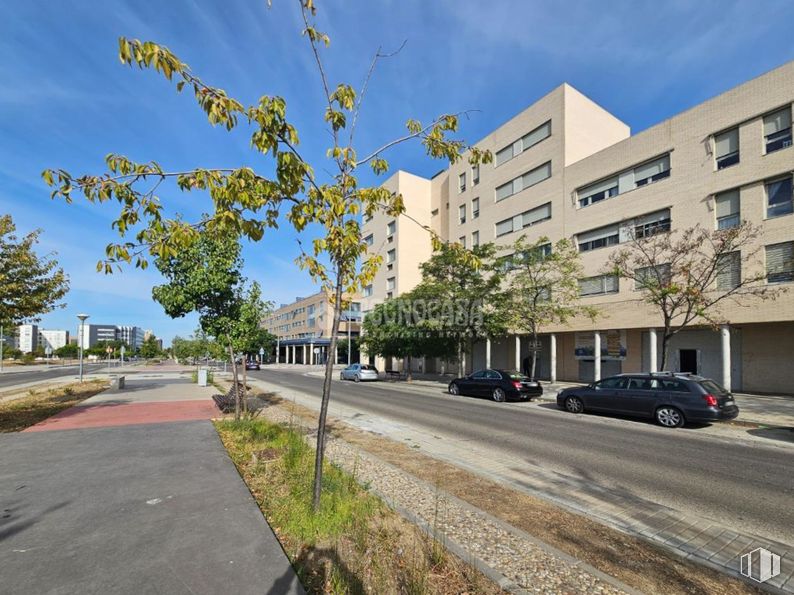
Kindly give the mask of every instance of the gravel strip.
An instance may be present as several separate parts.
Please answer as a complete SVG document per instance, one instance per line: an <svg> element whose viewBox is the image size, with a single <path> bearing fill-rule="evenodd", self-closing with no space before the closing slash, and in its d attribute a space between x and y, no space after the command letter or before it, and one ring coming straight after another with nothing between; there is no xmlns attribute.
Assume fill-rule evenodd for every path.
<svg viewBox="0 0 794 595"><path fill-rule="evenodd" d="M609 582L579 567L579 563L552 553L535 541L522 536L518 530L512 531L502 522L444 492L342 440L329 437L326 447L326 455L328 459L354 475L361 484L371 488L392 505L408 510L434 529L437 538L442 544L450 540L473 557L479 559L518 586L520 590L531 593L593 593L616 594L637 591L620 589ZM267 418L278 423L300 423L281 407L269 406L264 412ZM314 441L315 432L307 430L310 440Z"/></svg>

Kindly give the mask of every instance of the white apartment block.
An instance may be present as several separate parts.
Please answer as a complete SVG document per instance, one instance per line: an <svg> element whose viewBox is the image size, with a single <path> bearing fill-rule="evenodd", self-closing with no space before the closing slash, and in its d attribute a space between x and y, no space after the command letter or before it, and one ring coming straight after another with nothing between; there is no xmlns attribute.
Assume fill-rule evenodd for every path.
<svg viewBox="0 0 794 595"><path fill-rule="evenodd" d="M677 230L698 224L707 229L727 228L745 219L761 227L760 246L767 282L789 289L776 300L753 302L751 308L727 302L721 310L727 322L721 329L691 328L674 337L668 370L697 372L724 382L734 390L792 393L794 384L791 360L794 347L794 227L792 116L794 97L794 62L789 63L632 136L629 127L568 84L562 84L476 144L494 153L494 163L472 168L465 158L428 180L399 170L383 184L404 196L407 212L421 224L427 224L444 239L471 245L488 242L507 246L523 233L531 241L543 236L572 239L579 248L586 275L581 281L583 303L600 308L600 318L543 329L539 361L539 378L584 381L617 373L655 369L660 343L660 315L642 302L631 284L600 273L610 253L629 236L630 226ZM363 233L373 252L382 254L385 263L361 300L364 314L381 301L413 289L420 279L418 265L432 255L429 235L405 215L393 220L380 212L364 223ZM467 359L470 370L485 367L517 368L530 353L526 337L510 336L479 343ZM422 362L427 371L434 371L439 362ZM594 345L601 345L601 358L594 358Z"/></svg>
<svg viewBox="0 0 794 595"><path fill-rule="evenodd" d="M30 353L36 350L38 343L39 330L37 325L33 324L26 324L18 326L17 331L16 345L18 349L24 353Z"/></svg>
<svg viewBox="0 0 794 595"><path fill-rule="evenodd" d="M45 329L41 329L38 333L38 344L42 346L46 351L48 348L53 352L69 343L69 331L65 330Z"/></svg>

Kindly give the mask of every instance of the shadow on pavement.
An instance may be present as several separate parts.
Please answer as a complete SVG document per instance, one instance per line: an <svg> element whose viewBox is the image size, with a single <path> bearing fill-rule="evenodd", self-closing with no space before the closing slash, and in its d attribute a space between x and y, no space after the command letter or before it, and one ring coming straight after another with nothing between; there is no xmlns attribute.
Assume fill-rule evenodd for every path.
<svg viewBox="0 0 794 595"><path fill-rule="evenodd" d="M760 428L748 430L747 433L754 436L766 439L794 443L794 428L786 427L763 427L765 428Z"/></svg>

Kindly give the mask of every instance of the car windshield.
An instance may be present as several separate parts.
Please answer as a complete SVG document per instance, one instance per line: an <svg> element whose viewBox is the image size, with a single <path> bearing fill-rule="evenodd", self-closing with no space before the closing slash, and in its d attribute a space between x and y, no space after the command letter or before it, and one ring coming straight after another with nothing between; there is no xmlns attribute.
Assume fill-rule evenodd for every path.
<svg viewBox="0 0 794 595"><path fill-rule="evenodd" d="M707 379L700 382L701 386L707 391L712 394L719 395L724 395L729 393L724 388L712 380Z"/></svg>
<svg viewBox="0 0 794 595"><path fill-rule="evenodd" d="M362 370L375 371L375 367L371 365L362 365L361 368Z"/></svg>

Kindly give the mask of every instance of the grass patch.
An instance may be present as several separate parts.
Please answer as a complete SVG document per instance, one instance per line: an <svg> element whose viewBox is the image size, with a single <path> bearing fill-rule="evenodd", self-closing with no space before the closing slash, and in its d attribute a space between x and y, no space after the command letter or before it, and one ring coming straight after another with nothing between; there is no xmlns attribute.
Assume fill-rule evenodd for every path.
<svg viewBox="0 0 794 595"><path fill-rule="evenodd" d="M285 427L260 418L238 421L226 420L216 421L216 427L227 450L290 559L308 593L369 593L378 592L401 593L502 593L500 589L472 568L442 551L441 545L407 522L359 484L354 476L331 464L327 464L324 471L322 504L317 514L311 509L314 451L306 441L304 431L295 427Z"/></svg>
<svg viewBox="0 0 794 595"><path fill-rule="evenodd" d="M4 433L21 431L81 402L86 399L106 389L110 384L104 380L96 380L82 383L77 383L51 388L46 390L33 388L27 391L27 396L0 403L0 432Z"/></svg>

